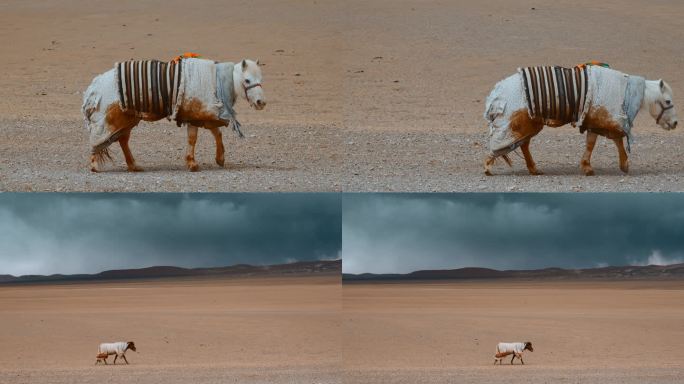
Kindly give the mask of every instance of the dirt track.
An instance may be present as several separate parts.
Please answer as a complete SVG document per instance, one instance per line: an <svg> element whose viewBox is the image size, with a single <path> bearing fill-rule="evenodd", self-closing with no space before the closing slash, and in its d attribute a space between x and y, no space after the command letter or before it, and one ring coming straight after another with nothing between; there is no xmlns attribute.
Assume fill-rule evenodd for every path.
<svg viewBox="0 0 684 384"><path fill-rule="evenodd" d="M164 8L152 1L123 5L76 0L64 3L9 1L0 6L0 41L13 47L3 52L4 74L0 79L0 190L177 191L684 191L684 163L678 157L684 141L683 131L663 132L647 115L638 117L629 177L619 172L614 147L602 144L595 152L596 178L581 177L578 167L584 140L573 128L547 129L531 144L533 154L545 177L528 177L521 159L515 157L515 169L496 166L497 177L484 178L481 165L486 152L486 127L482 118L484 99L495 83L523 65L546 64L572 65L589 60L602 60L625 72L668 80L675 92L675 105L683 105L684 85L680 69L684 63L680 22L684 16L684 3L672 0L653 4L635 0L594 2L586 0L538 4L534 1L410 1L378 0L340 4L336 2L254 1L247 7L225 8L219 0L203 1L200 6L180 1L164 2ZM116 60L133 58L170 58L184 51L195 51L218 60L236 60L245 56L263 61L268 108L256 113L243 104L236 106L248 138L240 141L226 131L228 168L223 170L213 163L214 146L208 131L200 134L197 157L203 172L191 175L184 167L185 132L167 121L134 129L130 148L146 174L126 174L119 148L114 146L115 161L103 175L90 175L87 165L88 145L80 114L81 93L95 75L110 68Z"/></svg>

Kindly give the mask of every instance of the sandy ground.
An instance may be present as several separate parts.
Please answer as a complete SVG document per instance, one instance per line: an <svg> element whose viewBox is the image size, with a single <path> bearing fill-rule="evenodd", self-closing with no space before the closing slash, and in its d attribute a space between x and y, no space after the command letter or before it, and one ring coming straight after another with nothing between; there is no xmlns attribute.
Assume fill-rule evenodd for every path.
<svg viewBox="0 0 684 384"><path fill-rule="evenodd" d="M343 284L345 382L382 383L458 383L494 382L521 383L574 382L591 383L679 383L684 372L679 354L684 338L684 310L679 304L684 298L684 285L680 282L589 283L527 282L476 282L470 283ZM492 365L495 345L501 341L532 341L535 351L524 354L525 365Z"/></svg>
<svg viewBox="0 0 684 384"><path fill-rule="evenodd" d="M339 383L340 305L341 288L338 276L324 277L161 281L0 287L0 338L3 344L0 354L0 383L69 383L73 382L96 383L188 383ZM138 352L126 352L130 365L109 365L93 365L100 341L135 341Z"/></svg>
<svg viewBox="0 0 684 384"><path fill-rule="evenodd" d="M633 131L637 144L632 148L630 176L624 176L618 168L617 154L613 143L597 146L593 163L598 176L589 178L580 175L579 163L584 147L584 137L571 127L545 129L532 143L531 151L540 169L548 175L541 177L528 176L523 160L514 155L514 169L510 169L501 162L493 169L497 177L484 178L482 162L487 153L487 127L483 119L484 101L496 82L514 73L518 66L550 64L570 66L590 60L604 61L625 72L668 81L675 91L675 105L684 103L684 80L681 75L684 45L680 26L684 11L684 3L675 0L647 3L636 0L612 0L597 2L588 0L545 2L522 0L406 1L376 0L353 6L355 28L348 33L349 40L363 43L352 45L348 72L345 125L352 133L345 143L346 191L660 191L683 190L684 162L678 157L684 140L682 130L664 132L649 116L639 116Z"/></svg>
<svg viewBox="0 0 684 384"><path fill-rule="evenodd" d="M17 0L0 3L0 44L7 48L3 55L4 72L0 79L0 190L158 191L337 191L341 189L339 166L343 155L340 96L342 66L337 57L342 41L337 38L341 29L337 9L333 2L268 1L226 2L215 0L192 2L174 0L170 1L113 2L80 0L26 2ZM214 163L214 142L210 132L200 132L196 156L203 171L195 175L185 170L186 131L167 121L141 125L132 132L131 149L137 161L148 172L128 175L118 143L113 148L115 162L104 168L110 172L94 175L88 171L89 140L80 114L81 94L96 75L110 69L117 60L154 58L166 60L186 51L197 52L206 57L222 61L237 61L244 57L258 59L265 64L263 85L268 105L264 111L253 111L243 102L235 105L247 139L239 141L229 129L225 133L227 170Z"/></svg>
<svg viewBox="0 0 684 384"><path fill-rule="evenodd" d="M575 1L543 2L524 0L399 1L387 0L340 2L329 1L259 0L226 4L217 0L190 3L181 1L145 1L125 4L79 0L57 2L12 0L0 4L0 42L13 48L3 51L3 74L0 78L0 190L265 191L682 191L684 166L678 155L684 141L682 131L664 132L647 116L637 118L630 174L626 177L618 170L615 149L604 141L595 151L596 178L581 177L578 167L584 140L573 128L547 129L532 143L532 153L545 177L528 177L522 160L516 157L512 171L502 164L495 168L498 177L484 178L481 164L486 153L487 129L482 118L485 98L496 82L513 73L518 66L546 64L572 65L589 60L602 60L625 72L667 80L675 90L675 105L682 104L684 92L681 21L684 16L684 3L674 0L647 3L639 0ZM115 61L132 58L170 58L184 51L195 51L218 60L236 60L246 55L264 62L267 109L257 113L243 104L237 106L248 137L240 141L226 131L228 167L223 170L213 163L214 144L207 131L200 134L197 157L203 172L191 175L184 167L185 132L168 121L142 125L134 130L130 145L145 174L126 174L119 148L114 147L115 161L104 174L92 175L87 170L88 145L80 114L81 93L94 76L109 69Z"/></svg>

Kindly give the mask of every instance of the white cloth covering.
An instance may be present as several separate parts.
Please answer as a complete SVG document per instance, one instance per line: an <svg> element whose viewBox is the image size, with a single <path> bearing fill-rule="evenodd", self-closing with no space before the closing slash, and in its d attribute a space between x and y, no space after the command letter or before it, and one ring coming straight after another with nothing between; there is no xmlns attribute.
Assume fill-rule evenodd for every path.
<svg viewBox="0 0 684 384"><path fill-rule="evenodd" d="M606 109L609 115L622 129L626 136L630 139L630 130L634 119L643 99L643 78L628 75L612 69L598 66L588 66L588 86L586 103L582 116L573 125L581 126L586 115L593 108L602 107ZM517 148L522 142L514 136L510 128L510 117L517 111L527 107L526 99L521 74L517 73L497 83L486 99L484 117L489 126L489 147L492 155L497 156L507 153ZM634 85L627 89L630 82Z"/></svg>
<svg viewBox="0 0 684 384"><path fill-rule="evenodd" d="M98 354L102 353L110 355L115 354L120 357L124 355L128 344L125 342L116 342L112 343L101 343L98 349Z"/></svg>

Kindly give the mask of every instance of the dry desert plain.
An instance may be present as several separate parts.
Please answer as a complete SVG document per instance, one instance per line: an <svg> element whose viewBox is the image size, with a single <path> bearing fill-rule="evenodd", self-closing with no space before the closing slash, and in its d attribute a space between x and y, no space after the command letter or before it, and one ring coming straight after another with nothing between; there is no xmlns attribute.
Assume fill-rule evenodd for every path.
<svg viewBox="0 0 684 384"><path fill-rule="evenodd" d="M475 282L343 283L344 336L343 353L345 382L353 383L544 383L680 383L684 374L680 353L684 340L684 284L680 281L585 282L529 281L481 281ZM496 344L501 341L532 341L535 352L526 351L524 358L526 365L500 365L493 366L493 356Z"/></svg>
<svg viewBox="0 0 684 384"><path fill-rule="evenodd" d="M341 285L339 275L313 277L173 279L117 282L0 286L0 336L3 346L0 350L0 382L5 383L209 383L339 383ZM134 340L138 351L125 353L131 365L111 365L114 356L109 358L110 365L94 365L99 342Z"/></svg>
<svg viewBox="0 0 684 384"><path fill-rule="evenodd" d="M485 98L496 82L513 73L518 66L549 64L570 66L590 60L603 61L624 72L668 80L675 92L675 105L684 106L683 35L684 2L673 0L646 2L639 0L571 1L499 0L419 1L385 0L339 2L330 0L260 0L227 3L218 0L113 2L9 0L0 4L0 44L4 47L0 94L0 190L161 191L684 191L684 164L679 155L684 143L683 131L664 132L647 116L637 117L629 176L619 172L614 145L601 138L592 158L597 177L581 177L578 166L585 139L574 128L545 129L530 146L543 177L528 177L523 161L514 155L514 169L500 165L495 168L496 177L484 177L481 162L486 154L487 129L482 118ZM88 171L88 141L80 113L81 94L94 76L111 68L116 61L147 58L168 59L189 50L217 60L237 60L246 56L264 61L264 87L269 104L263 112L251 111L244 103L236 106L248 138L239 141L230 131L223 136L227 143L226 170L213 163L214 144L210 133L200 132L196 157L203 171L189 174L184 166L185 132L170 122L143 124L132 133L131 150L145 173L127 174L119 148L114 148L115 161L105 173L94 175Z"/></svg>

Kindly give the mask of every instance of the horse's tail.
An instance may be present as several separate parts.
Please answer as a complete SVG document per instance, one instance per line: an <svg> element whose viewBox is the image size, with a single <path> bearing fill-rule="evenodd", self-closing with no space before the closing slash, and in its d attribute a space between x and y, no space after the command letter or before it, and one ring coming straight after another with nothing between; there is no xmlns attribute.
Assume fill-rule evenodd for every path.
<svg viewBox="0 0 684 384"><path fill-rule="evenodd" d="M115 132L114 132L107 137L107 139L92 147L91 153L95 162L99 165L104 163L108 160L113 161L110 153L108 147L113 143L119 140L120 137L130 131L130 129L121 129Z"/></svg>

